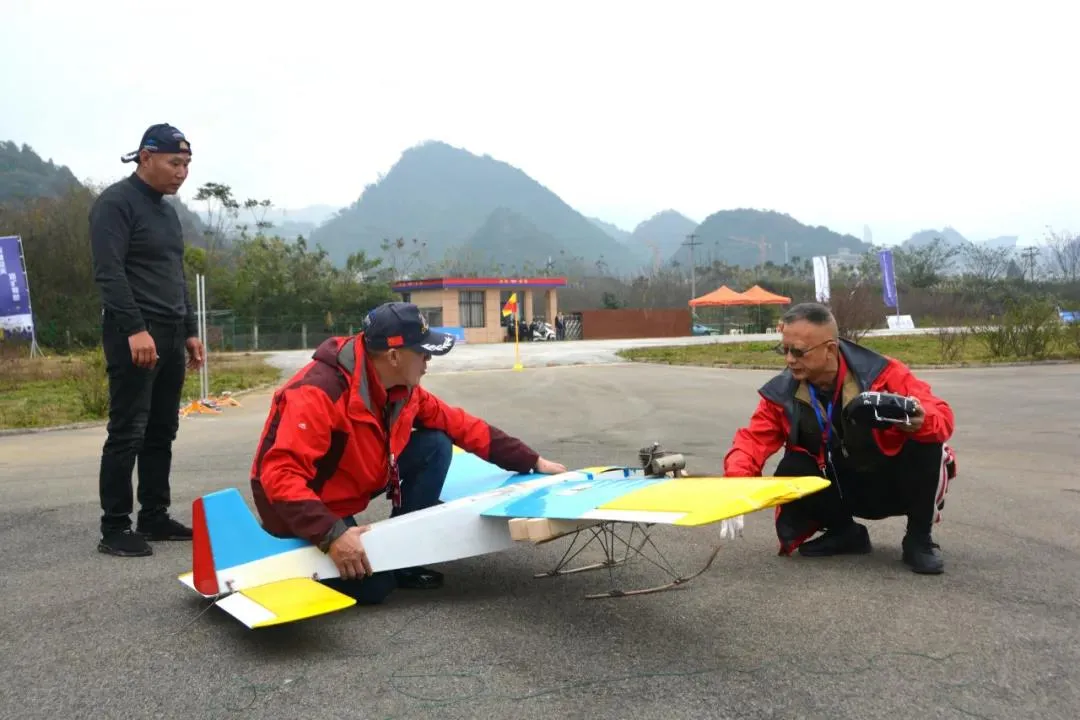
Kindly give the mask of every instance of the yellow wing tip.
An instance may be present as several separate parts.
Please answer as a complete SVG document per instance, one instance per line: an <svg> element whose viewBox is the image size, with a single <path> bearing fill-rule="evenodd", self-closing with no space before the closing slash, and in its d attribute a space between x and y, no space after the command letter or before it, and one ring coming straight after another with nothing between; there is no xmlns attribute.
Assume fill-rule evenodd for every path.
<svg viewBox="0 0 1080 720"><path fill-rule="evenodd" d="M827 479L816 476L786 477L729 477L711 476L707 477L679 477L633 491L603 505L600 509L654 512L682 512L686 514L671 523L680 526L693 526L709 524L729 518L752 513L791 501L828 487L830 483Z"/></svg>
<svg viewBox="0 0 1080 720"><path fill-rule="evenodd" d="M252 624L253 629L288 623L344 609L357 604L355 599L326 586L310 578L304 577L283 580L243 590L242 594L274 614L273 618Z"/></svg>

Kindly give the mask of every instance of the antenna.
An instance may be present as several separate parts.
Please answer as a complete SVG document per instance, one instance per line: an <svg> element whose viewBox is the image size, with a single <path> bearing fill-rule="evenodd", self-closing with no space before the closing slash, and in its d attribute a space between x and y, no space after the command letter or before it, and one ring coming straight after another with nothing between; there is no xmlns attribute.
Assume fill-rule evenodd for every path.
<svg viewBox="0 0 1080 720"><path fill-rule="evenodd" d="M1020 253L1022 257L1026 260L1030 270L1031 276L1031 281L1034 282L1035 278L1035 258L1039 253L1039 249L1034 246L1030 246Z"/></svg>
<svg viewBox="0 0 1080 720"><path fill-rule="evenodd" d="M691 282L691 299L696 298L696 267L694 259L694 247L701 244L696 241L697 235L692 233L686 236L688 241L682 244L688 246L690 250Z"/></svg>

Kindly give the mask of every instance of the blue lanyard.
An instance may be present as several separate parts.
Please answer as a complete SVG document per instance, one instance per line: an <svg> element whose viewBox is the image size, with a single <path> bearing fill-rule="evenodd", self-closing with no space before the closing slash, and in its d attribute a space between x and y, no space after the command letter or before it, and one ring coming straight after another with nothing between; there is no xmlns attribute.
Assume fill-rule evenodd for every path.
<svg viewBox="0 0 1080 720"><path fill-rule="evenodd" d="M824 436L824 452L829 453L829 443L832 428L831 417L833 405L832 398L826 406L825 414L825 418L822 417L815 389L813 385L808 383L809 391L812 400L811 404Z"/></svg>

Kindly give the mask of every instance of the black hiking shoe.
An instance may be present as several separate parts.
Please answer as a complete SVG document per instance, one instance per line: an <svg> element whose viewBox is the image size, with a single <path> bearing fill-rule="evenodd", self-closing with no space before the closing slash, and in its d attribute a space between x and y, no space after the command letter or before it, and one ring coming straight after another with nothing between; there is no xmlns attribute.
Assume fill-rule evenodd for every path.
<svg viewBox="0 0 1080 720"><path fill-rule="evenodd" d="M172 540L185 541L192 541L193 534L192 530L175 520L166 516L148 523L140 521L137 525L136 532L149 540L158 541L168 541Z"/></svg>
<svg viewBox="0 0 1080 720"><path fill-rule="evenodd" d="M867 528L860 524L854 522L841 529L829 529L822 535L801 545L799 551L801 555L809 557L820 557L844 554L865 554L871 552L872 548Z"/></svg>
<svg viewBox="0 0 1080 720"><path fill-rule="evenodd" d="M152 555L153 551L144 538L128 529L120 531L112 531L104 533L98 545L98 550L103 553L124 557L140 557Z"/></svg>
<svg viewBox="0 0 1080 720"><path fill-rule="evenodd" d="M913 572L921 574L939 574L944 572L944 562L939 545L932 540L930 535L906 535L902 542L903 553L902 558L903 562L909 566Z"/></svg>

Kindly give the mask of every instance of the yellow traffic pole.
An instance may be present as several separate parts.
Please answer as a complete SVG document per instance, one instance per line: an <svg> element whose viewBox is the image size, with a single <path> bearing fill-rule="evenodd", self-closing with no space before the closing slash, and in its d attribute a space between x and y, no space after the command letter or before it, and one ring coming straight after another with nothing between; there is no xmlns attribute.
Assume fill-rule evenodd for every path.
<svg viewBox="0 0 1080 720"><path fill-rule="evenodd" d="M513 369L517 371L523 370L523 366L520 361L518 321L518 315L515 310L514 316L515 338L515 363Z"/></svg>

